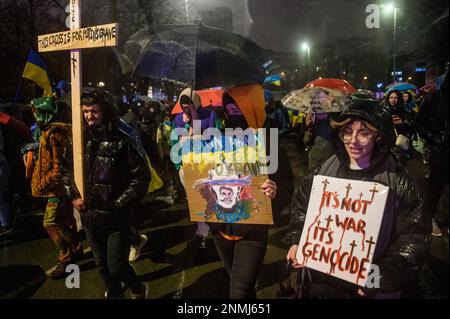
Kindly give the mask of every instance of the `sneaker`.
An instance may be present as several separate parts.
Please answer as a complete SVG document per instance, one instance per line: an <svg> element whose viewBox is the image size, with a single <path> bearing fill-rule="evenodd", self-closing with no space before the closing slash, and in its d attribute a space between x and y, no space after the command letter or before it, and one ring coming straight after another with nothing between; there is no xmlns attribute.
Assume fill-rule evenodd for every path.
<svg viewBox="0 0 450 319"><path fill-rule="evenodd" d="M65 271L66 269L67 263L58 262L58 263L50 273L48 274L48 278L52 279L53 280L57 280L65 278L70 274Z"/></svg>
<svg viewBox="0 0 450 319"><path fill-rule="evenodd" d="M117 294L112 294L107 291L105 291L104 296L105 299L124 299L124 294L125 293L121 292Z"/></svg>
<svg viewBox="0 0 450 319"><path fill-rule="evenodd" d="M141 291L139 293L135 293L131 292L131 299L148 299L149 295L149 286L148 284L144 282L142 285Z"/></svg>
<svg viewBox="0 0 450 319"><path fill-rule="evenodd" d="M195 247L202 250L206 249L206 237L205 237L201 235L196 235L195 238Z"/></svg>
<svg viewBox="0 0 450 319"><path fill-rule="evenodd" d="M444 235L443 234L440 228L435 219L436 218L432 218L432 232L431 234L436 237L440 237Z"/></svg>
<svg viewBox="0 0 450 319"><path fill-rule="evenodd" d="M140 252L143 246L147 243L148 239L146 235L140 235L140 242L138 246L132 245L131 246L129 256L129 262L133 262L137 260L139 258Z"/></svg>

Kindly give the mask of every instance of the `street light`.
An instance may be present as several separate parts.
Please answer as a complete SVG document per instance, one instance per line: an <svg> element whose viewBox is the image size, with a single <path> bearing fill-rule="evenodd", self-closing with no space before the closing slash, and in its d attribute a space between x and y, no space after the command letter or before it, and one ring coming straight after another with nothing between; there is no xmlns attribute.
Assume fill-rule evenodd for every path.
<svg viewBox="0 0 450 319"><path fill-rule="evenodd" d="M185 0L185 12L186 24L188 24L188 0Z"/></svg>
<svg viewBox="0 0 450 319"><path fill-rule="evenodd" d="M308 43L306 42L305 41L302 45L302 49L303 51L307 51L307 74L308 82L310 82L310 47Z"/></svg>
<svg viewBox="0 0 450 319"><path fill-rule="evenodd" d="M397 14L398 8L395 7L395 4L392 3L384 5L381 5L388 14L392 13L393 12L394 21L393 22L393 53L392 57L393 61L393 82L396 82L396 44L397 30L396 32L397 26Z"/></svg>

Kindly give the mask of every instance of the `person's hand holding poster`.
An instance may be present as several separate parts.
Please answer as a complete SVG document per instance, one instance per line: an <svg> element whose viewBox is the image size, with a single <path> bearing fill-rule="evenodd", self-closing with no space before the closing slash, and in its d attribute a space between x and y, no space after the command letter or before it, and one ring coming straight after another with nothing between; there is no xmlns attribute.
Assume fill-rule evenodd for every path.
<svg viewBox="0 0 450 319"><path fill-rule="evenodd" d="M306 267L320 271L364 287L367 279L377 242L389 188L378 183L333 178L319 175L314 178L306 219L297 254L297 261Z"/></svg>

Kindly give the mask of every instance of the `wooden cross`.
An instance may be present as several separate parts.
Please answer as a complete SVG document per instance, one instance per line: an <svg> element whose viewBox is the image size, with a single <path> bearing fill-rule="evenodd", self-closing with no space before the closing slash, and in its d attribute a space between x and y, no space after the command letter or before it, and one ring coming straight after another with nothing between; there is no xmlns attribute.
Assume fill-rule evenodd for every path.
<svg viewBox="0 0 450 319"><path fill-rule="evenodd" d="M82 83L82 57L80 49L85 48L89 48L111 46L117 46L118 42L118 24L114 23L89 27L80 29L81 23L81 9L80 0L70 0L70 30L38 36L38 52L46 52L62 50L70 50L71 78L72 129L74 169L74 175L75 183L82 197L85 198L83 163L83 116L81 111L80 102Z"/></svg>

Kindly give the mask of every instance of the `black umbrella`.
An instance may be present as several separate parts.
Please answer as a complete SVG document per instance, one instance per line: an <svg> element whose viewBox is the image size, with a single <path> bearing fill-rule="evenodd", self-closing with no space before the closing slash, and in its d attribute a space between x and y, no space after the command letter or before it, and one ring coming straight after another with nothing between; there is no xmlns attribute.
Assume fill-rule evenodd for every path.
<svg viewBox="0 0 450 319"><path fill-rule="evenodd" d="M242 36L203 25L167 25L165 26L155 26L148 29L149 35L149 41L133 69L133 76L145 77L183 82L190 85L196 89L201 89L219 86L231 86L240 84L263 83L266 75L263 65L270 60L261 48L254 42Z"/></svg>

